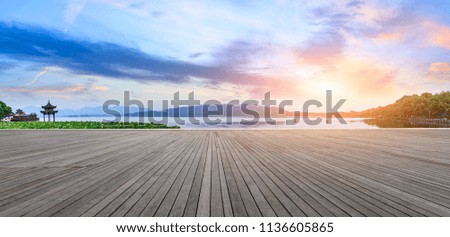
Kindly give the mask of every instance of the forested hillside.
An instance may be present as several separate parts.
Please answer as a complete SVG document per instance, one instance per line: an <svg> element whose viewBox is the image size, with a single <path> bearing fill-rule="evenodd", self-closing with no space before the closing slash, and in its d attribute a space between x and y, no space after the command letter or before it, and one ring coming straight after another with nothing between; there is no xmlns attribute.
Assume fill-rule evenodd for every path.
<svg viewBox="0 0 450 237"><path fill-rule="evenodd" d="M447 117L449 117L450 107L450 91L445 91L438 93L434 94L430 93L424 93L420 95L412 95L404 96L398 100L394 103L386 106L382 106L375 108L366 110L361 112L361 117L382 118L397 118L420 117L442 118L445 113Z"/></svg>

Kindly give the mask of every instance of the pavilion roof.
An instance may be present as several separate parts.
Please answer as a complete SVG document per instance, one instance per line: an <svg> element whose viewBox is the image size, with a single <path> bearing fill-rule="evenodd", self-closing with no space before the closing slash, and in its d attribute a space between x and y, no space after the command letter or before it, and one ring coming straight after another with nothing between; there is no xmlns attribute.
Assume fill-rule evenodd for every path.
<svg viewBox="0 0 450 237"><path fill-rule="evenodd" d="M45 105L40 107L42 107L44 109L53 109L57 107L57 106L52 105L50 102L50 100L47 101L49 102Z"/></svg>

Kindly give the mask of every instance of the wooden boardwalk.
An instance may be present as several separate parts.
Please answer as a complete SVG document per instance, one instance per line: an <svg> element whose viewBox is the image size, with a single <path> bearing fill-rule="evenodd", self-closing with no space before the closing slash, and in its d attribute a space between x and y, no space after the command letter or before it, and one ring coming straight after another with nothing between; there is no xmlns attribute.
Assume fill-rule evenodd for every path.
<svg viewBox="0 0 450 237"><path fill-rule="evenodd" d="M450 130L424 129L407 129L375 130L172 130L124 131L110 130L88 131L0 131L0 216L299 216L450 216Z"/></svg>

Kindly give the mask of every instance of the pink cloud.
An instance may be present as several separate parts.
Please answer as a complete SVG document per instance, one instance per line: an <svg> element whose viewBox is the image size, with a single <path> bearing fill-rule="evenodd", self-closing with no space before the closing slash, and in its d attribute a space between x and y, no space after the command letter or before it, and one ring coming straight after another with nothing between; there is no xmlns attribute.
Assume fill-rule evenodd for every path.
<svg viewBox="0 0 450 237"><path fill-rule="evenodd" d="M144 1L138 0L98 0L101 2L115 7L138 15L145 16L149 15L152 11L151 10L150 3Z"/></svg>
<svg viewBox="0 0 450 237"><path fill-rule="evenodd" d="M43 94L74 93L90 91L105 91L109 89L105 86L97 85L71 85L73 86L59 87L40 87L36 88L24 87L0 87L0 90L6 92L20 93L29 94Z"/></svg>
<svg viewBox="0 0 450 237"><path fill-rule="evenodd" d="M450 63L444 62L435 62L430 65L429 70L430 72L445 73L450 73Z"/></svg>
<svg viewBox="0 0 450 237"><path fill-rule="evenodd" d="M432 44L443 48L450 49L450 27L433 22L429 22L426 24L429 28L429 31L428 36L429 40Z"/></svg>
<svg viewBox="0 0 450 237"><path fill-rule="evenodd" d="M387 33L381 33L372 38L376 39L374 40L383 41L397 41L401 39L401 35L402 34L393 32L389 33L385 32Z"/></svg>

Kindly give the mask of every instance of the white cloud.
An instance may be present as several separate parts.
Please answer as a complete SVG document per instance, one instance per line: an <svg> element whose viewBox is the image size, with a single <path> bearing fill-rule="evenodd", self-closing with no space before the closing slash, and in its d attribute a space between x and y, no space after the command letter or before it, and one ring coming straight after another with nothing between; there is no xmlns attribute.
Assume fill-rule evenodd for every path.
<svg viewBox="0 0 450 237"><path fill-rule="evenodd" d="M34 84L40 76L41 76L48 72L49 68L47 67L44 68L44 69L34 76L34 77L31 82L27 83L26 86L28 86Z"/></svg>
<svg viewBox="0 0 450 237"><path fill-rule="evenodd" d="M74 23L76 19L86 5L86 1L84 0L69 0L66 8L64 14L64 21L70 24Z"/></svg>
<svg viewBox="0 0 450 237"><path fill-rule="evenodd" d="M46 67L36 74L33 78L30 83L24 84L27 86L33 85L38 79L40 77L50 71L62 71L63 69L57 65L53 66Z"/></svg>

